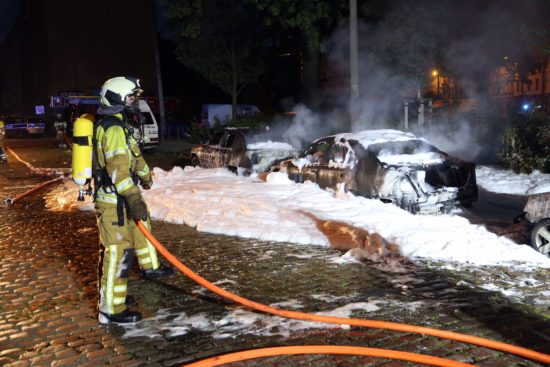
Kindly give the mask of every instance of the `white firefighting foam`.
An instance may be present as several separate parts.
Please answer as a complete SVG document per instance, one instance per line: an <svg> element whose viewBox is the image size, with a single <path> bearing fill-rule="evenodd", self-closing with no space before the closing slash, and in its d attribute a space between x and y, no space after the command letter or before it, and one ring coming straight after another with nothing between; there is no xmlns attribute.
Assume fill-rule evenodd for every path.
<svg viewBox="0 0 550 367"><path fill-rule="evenodd" d="M330 246L330 240L317 227L318 221L332 221L345 223L352 227L379 234L390 242L397 244L402 255L412 258L416 257L475 265L504 265L527 269L550 268L550 259L540 254L526 245L519 245L507 238L498 236L479 225L473 225L466 219L457 215L423 216L413 215L395 206L341 192L331 192L322 190L314 183L296 184L280 173L270 173L265 182L255 176L249 177L237 176L223 169L180 168L176 167L169 171L154 168L154 184L151 190L143 192L153 219L192 226L201 231L271 241L288 242L305 245ZM77 186L68 182L64 187L59 187L48 196L48 207L53 210L65 210L77 207L83 210L92 210L91 199L84 203L76 202ZM484 187L488 183L481 177L479 184ZM511 182L516 178L510 173Z"/></svg>

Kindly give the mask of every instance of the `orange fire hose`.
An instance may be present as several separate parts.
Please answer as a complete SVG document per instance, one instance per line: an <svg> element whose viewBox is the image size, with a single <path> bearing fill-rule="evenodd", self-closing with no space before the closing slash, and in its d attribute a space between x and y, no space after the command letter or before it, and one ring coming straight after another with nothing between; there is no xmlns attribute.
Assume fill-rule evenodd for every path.
<svg viewBox="0 0 550 367"><path fill-rule="evenodd" d="M63 177L58 177L58 178L45 182L19 195L12 199L13 198L7 198L5 201L6 205L12 205L14 204L25 197L30 195L42 189L55 183L60 182L65 178Z"/></svg>
<svg viewBox="0 0 550 367"><path fill-rule="evenodd" d="M292 346L265 348L243 351L227 354L206 359L200 361L185 365L185 367L209 367L222 365L228 363L252 359L256 358L283 355L312 354L358 355L379 357L421 363L434 366L455 367L459 367L474 366L474 365L442 358L413 353L374 348L347 346L318 345L320 346Z"/></svg>
<svg viewBox="0 0 550 367"><path fill-rule="evenodd" d="M29 163L20 158L13 150L8 147L5 147L6 151L7 151L12 155L19 161L24 164L30 169L32 170L34 167Z"/></svg>
<svg viewBox="0 0 550 367"><path fill-rule="evenodd" d="M145 227L141 221L137 221L138 228L162 255L181 272L202 286L219 295L240 304L259 311L288 318L334 324L339 324L393 330L428 335L451 340L472 344L516 355L533 360L550 364L550 355L534 351L529 349L470 335L424 327L384 321L358 319L311 314L300 312L279 309L252 301L229 292L211 283L194 272L182 263L163 246Z"/></svg>
<svg viewBox="0 0 550 367"><path fill-rule="evenodd" d="M19 195L14 198L7 198L5 201L6 205L12 205L23 198L32 194L38 191L55 183L62 181L65 177L58 177L58 178L45 182ZM34 167L29 163L20 158L13 150L8 147L4 148L19 161L24 164L30 169L32 170Z"/></svg>

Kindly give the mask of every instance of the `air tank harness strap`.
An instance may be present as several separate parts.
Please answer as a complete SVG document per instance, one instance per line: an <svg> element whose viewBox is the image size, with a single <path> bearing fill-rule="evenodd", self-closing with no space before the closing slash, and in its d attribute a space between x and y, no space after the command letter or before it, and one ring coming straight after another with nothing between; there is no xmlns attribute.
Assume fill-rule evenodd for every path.
<svg viewBox="0 0 550 367"><path fill-rule="evenodd" d="M94 185L95 189L94 196L94 202L96 199L99 188L103 187L106 193L114 193L117 198L117 213L118 221L117 223L119 227L123 227L125 223L124 212L124 208L126 201L124 197L117 192L116 188L112 182L105 167L95 169L94 176Z"/></svg>
<svg viewBox="0 0 550 367"><path fill-rule="evenodd" d="M125 198L117 192L116 187L113 183L107 171L106 167L99 167L99 161L97 155L96 126L94 126L94 134L93 138L94 148L93 154L94 166L94 185L95 189L94 196L94 201L96 200L98 191L101 187L105 188L106 193L114 193L117 198L117 215L118 219L117 223L119 227L125 226L124 210L124 206L127 205ZM115 125L122 126L127 140L128 138L127 134L120 120L113 116L106 116L101 119L97 125L102 127L106 132L110 127Z"/></svg>
<svg viewBox="0 0 550 367"><path fill-rule="evenodd" d="M73 136L73 142L74 144L83 145L81 146L89 145L88 138L87 136Z"/></svg>

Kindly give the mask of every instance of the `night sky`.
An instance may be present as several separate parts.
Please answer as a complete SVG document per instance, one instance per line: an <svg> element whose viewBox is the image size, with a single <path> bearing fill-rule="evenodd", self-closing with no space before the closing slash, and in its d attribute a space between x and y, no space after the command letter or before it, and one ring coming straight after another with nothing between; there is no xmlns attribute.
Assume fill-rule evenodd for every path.
<svg viewBox="0 0 550 367"><path fill-rule="evenodd" d="M0 3L0 41L2 41L11 29L20 9L20 0L1 0Z"/></svg>

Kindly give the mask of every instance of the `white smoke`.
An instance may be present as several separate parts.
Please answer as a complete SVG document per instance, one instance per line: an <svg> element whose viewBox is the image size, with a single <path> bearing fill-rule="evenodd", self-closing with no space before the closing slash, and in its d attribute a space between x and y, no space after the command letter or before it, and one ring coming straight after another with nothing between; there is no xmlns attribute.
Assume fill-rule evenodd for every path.
<svg viewBox="0 0 550 367"><path fill-rule="evenodd" d="M395 74L388 65L384 64L376 54L376 46L389 42L388 29L366 25L360 21L358 29L359 49L359 81L360 95L356 107L355 120L351 122L350 112L349 59L349 22L343 22L335 32L323 42L323 56L328 66L324 71L325 90L320 111L315 112L300 104L294 107L295 116L279 123L263 136L274 135L298 148L315 139L326 135L348 131L355 132L367 129L386 128L405 130L404 117L404 102L409 100L409 120L407 129L425 138L442 150L468 160L495 161L499 143L498 136L506 122L495 118L480 121L479 113L482 106L487 106L488 72L498 61L503 50L509 50L511 55L519 52L517 47L509 45L504 39L513 39L516 46L519 39L519 25L530 17L525 17L518 21L517 4L505 0L503 6L496 6L474 2L442 1L424 2L419 5L423 9L445 9L451 16L441 19L453 35L453 42L449 44L445 58L450 68L458 73L460 89L456 91L460 99L477 100L478 110L463 109L461 105L449 106L454 116L450 118L449 109L440 108L430 115L427 100L425 104L425 124L420 126L418 115L417 87L420 79ZM422 46L423 40L416 34L414 42ZM403 6L399 1L394 1L393 6ZM425 16L417 8L416 13ZM465 30L465 24L473 25Z"/></svg>

